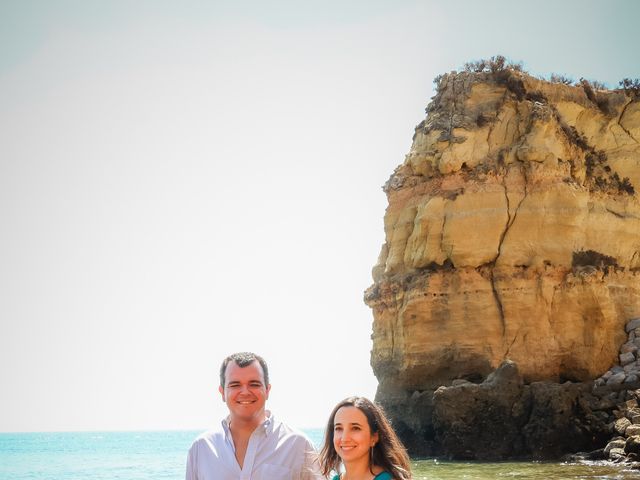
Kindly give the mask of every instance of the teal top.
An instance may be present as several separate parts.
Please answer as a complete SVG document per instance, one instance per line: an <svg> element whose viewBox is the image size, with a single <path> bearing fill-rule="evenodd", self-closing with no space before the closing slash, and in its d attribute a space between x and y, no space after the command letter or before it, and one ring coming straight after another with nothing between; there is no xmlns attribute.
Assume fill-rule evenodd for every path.
<svg viewBox="0 0 640 480"><path fill-rule="evenodd" d="M382 472L379 474L375 476L377 477L374 477L374 480L392 480L392 479L391 475L387 472ZM332 480L340 480L340 476L339 475L335 475Z"/></svg>

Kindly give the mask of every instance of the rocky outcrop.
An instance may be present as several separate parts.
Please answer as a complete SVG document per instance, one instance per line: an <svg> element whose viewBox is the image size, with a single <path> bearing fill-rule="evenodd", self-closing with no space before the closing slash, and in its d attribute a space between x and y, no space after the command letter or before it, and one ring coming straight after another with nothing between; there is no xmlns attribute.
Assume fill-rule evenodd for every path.
<svg viewBox="0 0 640 480"><path fill-rule="evenodd" d="M625 329L628 333L627 341L620 347L619 360L619 364L615 365L594 382L595 387L600 387L606 385L610 385L631 384L640 382L640 361L638 358L640 354L640 319L634 319L627 324Z"/></svg>
<svg viewBox="0 0 640 480"><path fill-rule="evenodd" d="M558 457L567 451L592 450L607 439L605 417L596 416L593 409L599 400L589 392L588 385L572 383L534 382L525 386L514 362L504 362L485 382L478 384L463 381L448 387L439 387L434 394L433 424L440 450L455 458L478 459L499 459L523 457L548 458Z"/></svg>
<svg viewBox="0 0 640 480"><path fill-rule="evenodd" d="M603 450L603 457L615 461L640 461L640 407L638 401L640 397L640 364L638 358L638 345L640 345L640 318L630 321L625 328L628 333L627 341L620 347L619 362L594 381L593 391L605 398L605 402L616 404L614 408L610 411L608 419L608 432L614 435ZM613 388L617 393L607 392Z"/></svg>
<svg viewBox="0 0 640 480"><path fill-rule="evenodd" d="M385 406L414 453L428 454L445 450L438 436L438 388L463 380L479 385L506 360L515 361L525 387L538 382L589 382L609 369L618 359L618 349L626 339L624 324L640 315L640 149L640 99L623 91L595 91L588 83L578 87L546 82L516 71L505 69L488 73L455 73L443 75L424 121L417 125L410 152L385 185L389 203L384 222L386 239L373 272L374 283L365 293L365 300L374 313L372 365L379 382L377 399Z"/></svg>

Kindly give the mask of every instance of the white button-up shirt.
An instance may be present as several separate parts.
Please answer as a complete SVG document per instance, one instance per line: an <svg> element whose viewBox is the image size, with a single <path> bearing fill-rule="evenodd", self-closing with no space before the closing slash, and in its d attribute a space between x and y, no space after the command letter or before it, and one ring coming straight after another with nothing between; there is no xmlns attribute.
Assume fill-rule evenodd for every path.
<svg viewBox="0 0 640 480"><path fill-rule="evenodd" d="M222 420L222 429L203 433L194 442L189 451L186 470L185 480L320 480L325 479L320 473L315 449L308 438L303 434L274 419L269 412L268 417L252 434L249 440L243 464L242 470L235 457L235 448L229 427L228 419Z"/></svg>

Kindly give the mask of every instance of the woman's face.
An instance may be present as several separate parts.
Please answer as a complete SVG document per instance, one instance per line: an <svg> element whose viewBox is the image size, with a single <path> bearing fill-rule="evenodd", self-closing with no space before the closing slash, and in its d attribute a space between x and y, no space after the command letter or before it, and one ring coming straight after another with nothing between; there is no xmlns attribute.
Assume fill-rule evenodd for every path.
<svg viewBox="0 0 640 480"><path fill-rule="evenodd" d="M333 444L336 451L345 464L356 462L369 462L369 449L374 446L378 440L378 433L372 434L366 416L359 408L351 406L344 406L337 410L334 420L334 433Z"/></svg>

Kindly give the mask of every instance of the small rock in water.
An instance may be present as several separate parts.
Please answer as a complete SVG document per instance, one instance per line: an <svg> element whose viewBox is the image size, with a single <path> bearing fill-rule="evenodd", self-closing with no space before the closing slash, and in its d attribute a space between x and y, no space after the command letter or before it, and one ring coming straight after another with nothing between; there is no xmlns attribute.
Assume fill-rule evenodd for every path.
<svg viewBox="0 0 640 480"><path fill-rule="evenodd" d="M616 448L620 448L624 449L627 440L625 438L621 437L616 437L610 441L605 447L604 450L604 455L608 455L612 449Z"/></svg>
<svg viewBox="0 0 640 480"><path fill-rule="evenodd" d="M609 456L610 460L616 461L617 460L623 460L625 457L625 452L623 448L614 448L609 451Z"/></svg>
<svg viewBox="0 0 640 480"><path fill-rule="evenodd" d="M624 383L634 383L639 381L638 376L635 374L631 374L627 375L624 381Z"/></svg>

